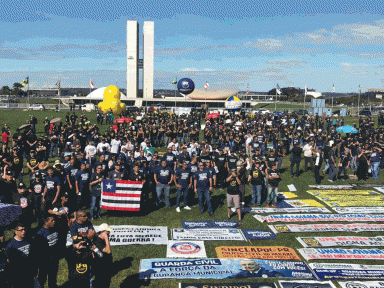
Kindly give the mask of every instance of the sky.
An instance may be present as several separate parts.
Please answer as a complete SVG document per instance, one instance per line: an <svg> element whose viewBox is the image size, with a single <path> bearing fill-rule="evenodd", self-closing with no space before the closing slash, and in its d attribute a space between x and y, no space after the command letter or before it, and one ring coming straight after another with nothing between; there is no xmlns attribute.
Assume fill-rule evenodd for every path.
<svg viewBox="0 0 384 288"><path fill-rule="evenodd" d="M61 87L89 87L89 78L98 87L112 85L126 89L126 20L139 21L141 46L143 21L154 21L155 31L154 89L174 89L173 78L189 77L193 80L197 88L203 88L206 81L212 89L233 89L246 90L248 85L251 91L268 91L276 86L310 87L322 92L331 92L334 83L336 92L357 92L359 84L364 88L384 88L384 6L381 1L345 1L341 0L317 1L234 0L166 1L147 0L103 1L96 0L60 1L35 0L31 1L2 1L0 7L0 86L11 86L29 76L31 88L51 87L61 78Z"/></svg>

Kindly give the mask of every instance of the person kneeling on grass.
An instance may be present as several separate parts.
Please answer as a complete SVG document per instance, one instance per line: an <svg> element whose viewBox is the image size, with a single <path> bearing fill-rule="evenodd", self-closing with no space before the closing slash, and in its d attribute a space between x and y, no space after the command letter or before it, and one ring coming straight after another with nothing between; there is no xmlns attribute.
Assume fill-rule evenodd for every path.
<svg viewBox="0 0 384 288"><path fill-rule="evenodd" d="M231 206L234 205L238 215L240 224L241 224L241 220L240 201L240 189L239 189L241 182L237 174L236 170L232 170L232 171L228 177L227 176L226 182L228 182L227 193L228 216L227 220L231 219Z"/></svg>

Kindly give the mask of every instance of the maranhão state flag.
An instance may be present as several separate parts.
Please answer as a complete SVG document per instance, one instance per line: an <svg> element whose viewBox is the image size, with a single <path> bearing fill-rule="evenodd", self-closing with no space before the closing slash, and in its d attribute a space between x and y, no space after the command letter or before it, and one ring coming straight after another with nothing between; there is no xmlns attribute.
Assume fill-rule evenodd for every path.
<svg viewBox="0 0 384 288"><path fill-rule="evenodd" d="M102 209L110 210L129 211L140 211L140 203L142 190L143 186L143 182L139 181L112 180L103 180L102 184L102 188L101 203Z"/></svg>

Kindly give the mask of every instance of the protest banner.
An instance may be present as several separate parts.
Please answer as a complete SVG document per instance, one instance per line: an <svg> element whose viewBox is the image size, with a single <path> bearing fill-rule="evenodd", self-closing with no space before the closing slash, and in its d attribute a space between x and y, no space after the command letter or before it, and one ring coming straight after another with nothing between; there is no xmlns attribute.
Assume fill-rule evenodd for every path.
<svg viewBox="0 0 384 288"><path fill-rule="evenodd" d="M252 259L278 260L301 260L293 248L281 246L221 246L215 248L216 253L218 258L229 258Z"/></svg>
<svg viewBox="0 0 384 288"><path fill-rule="evenodd" d="M318 279L322 280L327 279L327 280L340 279L384 279L384 265L362 265L358 264L336 263L310 263L309 265L312 270L316 275Z"/></svg>
<svg viewBox="0 0 384 288"><path fill-rule="evenodd" d="M276 288L276 285L273 283L228 283L224 284L218 283L202 283L204 284L198 283L179 283L179 288Z"/></svg>
<svg viewBox="0 0 384 288"><path fill-rule="evenodd" d="M309 185L309 187L314 189L321 190L348 190L353 189L353 186L351 185Z"/></svg>
<svg viewBox="0 0 384 288"><path fill-rule="evenodd" d="M384 246L384 237L380 236L374 237L368 237L360 236L362 237L354 236L334 236L330 237L297 237L296 239L305 247L335 247L358 246L366 247L370 246L372 247L377 246Z"/></svg>
<svg viewBox="0 0 384 288"><path fill-rule="evenodd" d="M213 220L212 222L211 220L211 227L214 228L234 228L240 225L239 224L237 221L217 221Z"/></svg>
<svg viewBox="0 0 384 288"><path fill-rule="evenodd" d="M211 221L182 221L181 223L183 227L183 228L188 229L205 228L210 228L211 226Z"/></svg>
<svg viewBox="0 0 384 288"><path fill-rule="evenodd" d="M298 199L296 200L285 200L283 201L289 205L289 206L294 207L323 207L325 206L315 200L311 199Z"/></svg>
<svg viewBox="0 0 384 288"><path fill-rule="evenodd" d="M172 239L175 240L201 241L220 241L224 240L229 241L227 240L240 241L246 241L246 240L241 230L238 229L216 228L192 229L174 228L172 231Z"/></svg>
<svg viewBox="0 0 384 288"><path fill-rule="evenodd" d="M313 274L304 262L292 261L263 260L257 259L229 259L208 258L204 259L189 260L185 259L142 259L140 263L139 279L162 279L166 278L187 279L234 279L267 278L282 278L305 279L314 279Z"/></svg>
<svg viewBox="0 0 384 288"><path fill-rule="evenodd" d="M376 183L366 184L361 183L357 183L355 184L350 184L354 187L359 188L371 188L380 187L384 187L384 186Z"/></svg>
<svg viewBox="0 0 384 288"><path fill-rule="evenodd" d="M350 224L309 224L305 225L301 224L291 224L271 225L267 226L275 233L294 232L320 232L318 233L327 232L370 232L380 232L384 231L384 224L378 224L356 223Z"/></svg>
<svg viewBox="0 0 384 288"><path fill-rule="evenodd" d="M365 195L369 195L384 196L380 193L375 191L367 190L349 190L351 191L343 190L309 190L308 193L311 192L310 194L317 196L321 195L325 197L330 196L330 197L335 196L341 196L345 197L346 196L361 197Z"/></svg>
<svg viewBox="0 0 384 288"><path fill-rule="evenodd" d="M376 260L384 260L384 252L381 250L376 248L370 249L353 249L331 248L300 248L298 250L303 257L307 260L320 259L353 259Z"/></svg>
<svg viewBox="0 0 384 288"><path fill-rule="evenodd" d="M343 200L335 200L325 201L323 200L324 203L330 207L352 207L365 206L370 207L384 206L384 201L382 200L376 199L378 200L370 200L368 197L367 199L361 200L347 200L349 199Z"/></svg>
<svg viewBox="0 0 384 288"><path fill-rule="evenodd" d="M283 281L278 281L281 288L336 288L336 286L330 281L324 281L322 282L310 280L301 280L289 281L281 280Z"/></svg>
<svg viewBox="0 0 384 288"><path fill-rule="evenodd" d="M110 246L131 245L167 245L168 241L168 232L167 227L163 226L144 226L122 225L109 225L113 229L110 233ZM72 243L72 238L68 232L66 246L70 246ZM98 232L99 226L94 226L96 232Z"/></svg>
<svg viewBox="0 0 384 288"><path fill-rule="evenodd" d="M270 239L274 240L276 239L276 235L274 233L264 230L263 230L244 229L242 231L245 237L249 240L261 240Z"/></svg>
<svg viewBox="0 0 384 288"><path fill-rule="evenodd" d="M205 248L204 243L203 241L174 241L170 240L168 241L167 250L167 258L206 258L206 252Z"/></svg>
<svg viewBox="0 0 384 288"><path fill-rule="evenodd" d="M341 288L384 288L384 282L380 281L346 281L348 282L339 281L338 284L339 284Z"/></svg>
<svg viewBox="0 0 384 288"><path fill-rule="evenodd" d="M384 207L331 207L333 208L331 209L340 214L348 214L353 213L364 214L362 213L369 214L384 214Z"/></svg>
<svg viewBox="0 0 384 288"><path fill-rule="evenodd" d="M279 222L290 222L288 223L295 222L369 222L367 221L376 222L384 222L384 215L359 214L279 214L277 215L272 215L266 216L254 215L254 218L261 222L266 222L270 223Z"/></svg>
<svg viewBox="0 0 384 288"><path fill-rule="evenodd" d="M252 207L243 207L242 206L241 211L247 213L265 214L280 213L332 213L327 208L323 207L302 207L282 208L276 208L272 207L268 208Z"/></svg>
<svg viewBox="0 0 384 288"><path fill-rule="evenodd" d="M183 228L187 229L206 228L234 228L240 225L237 221L210 221L206 220L204 221L181 221Z"/></svg>
<svg viewBox="0 0 384 288"><path fill-rule="evenodd" d="M374 189L382 193L384 193L384 187L382 186L378 187L373 187Z"/></svg>
<svg viewBox="0 0 384 288"><path fill-rule="evenodd" d="M384 196L381 194L377 192L369 192L371 193L369 196L365 195L352 195L350 196L354 198L352 200L353 202L358 201L364 201L368 199L370 201L380 201L384 200ZM344 202L347 201L349 202L351 200L346 200L346 195L321 195L315 197L323 201L328 202L332 201L332 202L336 201L340 201Z"/></svg>
<svg viewBox="0 0 384 288"><path fill-rule="evenodd" d="M278 198L287 199L297 198L298 197L297 194L290 192L279 192L278 197Z"/></svg>

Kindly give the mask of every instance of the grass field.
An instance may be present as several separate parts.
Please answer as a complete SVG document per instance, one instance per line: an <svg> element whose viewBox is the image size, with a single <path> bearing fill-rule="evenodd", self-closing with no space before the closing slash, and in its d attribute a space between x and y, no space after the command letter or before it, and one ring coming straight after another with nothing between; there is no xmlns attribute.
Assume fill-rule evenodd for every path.
<svg viewBox="0 0 384 288"><path fill-rule="evenodd" d="M173 279L142 281L138 279L140 259L161 258L166 258L166 247L155 245L131 245L127 246L116 246L112 248L114 262L113 267L114 274L110 287L127 287L134 288L143 286L152 287L162 287L166 288L177 287L179 282L192 283L214 283L263 282L274 282L273 279L245 280L177 280ZM106 222L111 225L134 225L157 226L169 226L169 239L171 239L171 228L181 227L181 220L227 220L227 211L225 197L225 191L214 190L212 194L212 201L214 209L214 217L210 217L207 212L200 214L198 206L194 206L191 211L181 210L181 214L175 211L175 207L170 209L164 208L152 211L143 211L139 213L112 213L110 218L105 218L105 210L102 214L103 219L98 219L93 222L94 226ZM262 246L286 246L296 248L303 248L294 237L303 236L334 236L338 235L355 236L363 236L361 233L281 233L277 234L276 240L265 240L244 242L224 241L205 241L208 258L216 258L215 247L220 246L241 246L245 245ZM291 178L289 167L290 163L288 159L285 159L282 166L283 170L279 191L288 191L287 185L294 184L297 189L297 194L300 199L316 199L307 193L308 185L315 184L313 172L303 172L303 160L300 177ZM25 123L29 115L34 114L39 122L36 130L41 134L44 117L64 117L66 113L62 112L34 112L12 111L3 111L0 115L0 124L8 123L14 134L16 128ZM258 222L251 214L245 214L243 223L239 228L244 229L261 229L268 230L267 224ZM58 279L58 284L63 285L67 280L67 270L66 261L62 259L60 263ZM380 261L361 261L345 260L340 262L367 264L380 264ZM174 207L176 202L176 189L171 190L171 203ZM250 186L246 190L246 203L250 203L251 195ZM357 179L344 182L340 180L333 184L357 183ZM364 233L364 236L379 236L383 233ZM92 123L95 123L95 114L87 114ZM321 184L330 184L326 175ZM7 235L8 240L12 235L9 231ZM237 220L237 216L233 215L232 220ZM355 119L347 119L348 124ZM198 204L195 196L194 205ZM366 182L373 183L373 179ZM350 169L348 174L352 174Z"/></svg>

